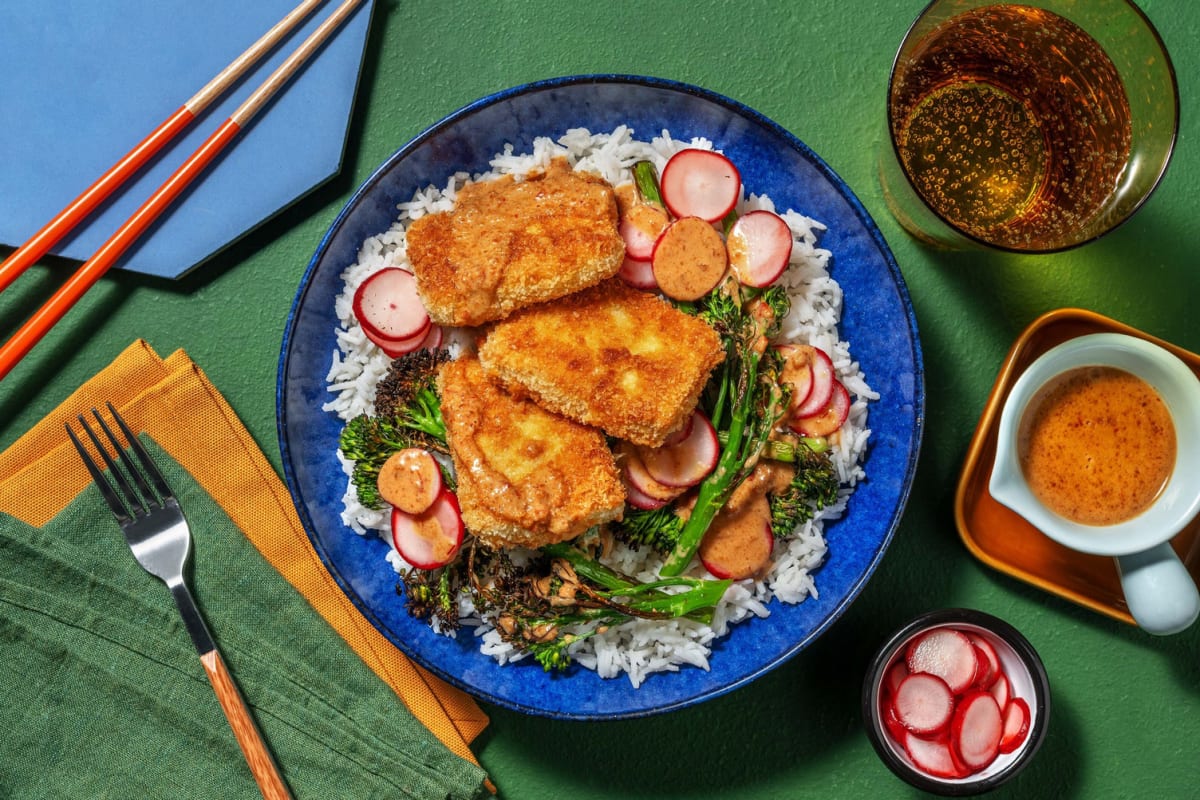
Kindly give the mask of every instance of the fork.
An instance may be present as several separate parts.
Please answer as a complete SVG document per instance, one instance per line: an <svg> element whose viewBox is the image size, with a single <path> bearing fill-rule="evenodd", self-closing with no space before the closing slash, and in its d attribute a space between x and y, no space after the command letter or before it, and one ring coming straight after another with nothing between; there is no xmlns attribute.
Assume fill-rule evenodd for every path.
<svg viewBox="0 0 1200 800"><path fill-rule="evenodd" d="M110 402L106 407L128 443L128 448L123 446L98 411L92 408L92 414L120 461L120 467L82 413L78 421L107 466L107 476L68 423L67 433L116 519L135 558L146 571L163 581L170 590L221 706L264 798L291 798L289 790L210 634L183 575L192 546L190 529L178 502L154 461ZM129 451L137 457L136 464Z"/></svg>

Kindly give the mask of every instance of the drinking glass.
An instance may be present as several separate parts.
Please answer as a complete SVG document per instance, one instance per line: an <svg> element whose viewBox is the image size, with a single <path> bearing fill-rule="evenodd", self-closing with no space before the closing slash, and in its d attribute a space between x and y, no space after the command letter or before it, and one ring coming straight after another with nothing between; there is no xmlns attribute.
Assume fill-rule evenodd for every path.
<svg viewBox="0 0 1200 800"><path fill-rule="evenodd" d="M1167 169L1177 135L1179 100L1175 72L1163 42L1147 17L1127 0L1031 0L1021 3L996 3L973 0L933 0L914 22L898 49L886 93L888 137L880 152L880 178L887 204L902 226L921 241L953 248L980 246L1025 253L1059 251L1094 240L1128 219L1147 199Z"/></svg>

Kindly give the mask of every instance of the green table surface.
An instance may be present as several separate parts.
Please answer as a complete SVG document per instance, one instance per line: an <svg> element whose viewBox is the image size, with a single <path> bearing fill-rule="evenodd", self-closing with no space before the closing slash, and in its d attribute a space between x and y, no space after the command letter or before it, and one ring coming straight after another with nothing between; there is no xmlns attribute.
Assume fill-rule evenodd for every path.
<svg viewBox="0 0 1200 800"><path fill-rule="evenodd" d="M602 2L535 0L380 0L373 19L341 175L177 283L115 271L101 281L0 385L0 448L5 447L138 336L163 354L182 346L206 370L278 468L280 460L275 421L276 370L283 328L301 276L326 229L355 189L393 151L438 119L476 98L531 80L581 73L634 73L692 82L755 108L802 139L840 174L876 220L898 261L915 306L925 358L928 421L917 476L902 524L878 571L846 614L812 646L749 686L689 709L639 720L602 723L555 722L488 706L492 722L475 749L505 798L848 798L917 796L878 760L861 727L859 696L863 670L874 649L900 624L925 609L967 605L1000 616L1019 628L1041 653L1051 679L1054 708L1047 738L1031 768L993 797L1176 798L1200 796L1200 624L1174 637L1157 638L1041 591L978 562L960 542L953 515L954 490L972 434L1009 345L1042 312L1069 305L1094 310L1194 351L1200 351L1195 215L1200 207L1200 4L1178 0L1145 0L1142 4L1171 51L1180 82L1182 126L1173 163L1160 187L1134 219L1104 239L1068 253L1045 256L937 252L915 243L890 218L875 177L875 152L881 141L884 88L894 49L923 4L921 0L794 0ZM0 296L0 334L7 336L76 265L48 258Z"/></svg>

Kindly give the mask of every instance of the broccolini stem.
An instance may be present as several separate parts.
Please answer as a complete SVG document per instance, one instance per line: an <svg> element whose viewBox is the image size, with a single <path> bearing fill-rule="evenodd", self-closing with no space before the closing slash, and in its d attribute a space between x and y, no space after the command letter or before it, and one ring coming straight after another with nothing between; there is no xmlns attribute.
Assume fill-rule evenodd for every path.
<svg viewBox="0 0 1200 800"><path fill-rule="evenodd" d="M633 170L635 184L643 200L666 210L659 190L656 167L650 161L639 161L634 165Z"/></svg>

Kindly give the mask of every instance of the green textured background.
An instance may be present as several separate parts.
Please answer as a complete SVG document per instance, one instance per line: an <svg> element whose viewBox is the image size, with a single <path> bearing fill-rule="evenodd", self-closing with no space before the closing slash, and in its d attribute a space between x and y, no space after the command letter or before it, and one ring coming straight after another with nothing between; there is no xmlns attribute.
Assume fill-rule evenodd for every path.
<svg viewBox="0 0 1200 800"><path fill-rule="evenodd" d="M275 378L282 330L300 278L323 233L356 186L399 146L444 115L479 97L529 80L587 72L639 73L694 83L754 107L798 136L838 172L877 220L902 269L916 310L926 360L927 426L918 475L902 526L880 569L848 613L811 648L748 687L695 708L644 720L589 724L554 722L489 707L493 722L475 748L505 798L844 798L916 796L881 764L861 730L858 708L861 676L869 655L894 628L919 611L948 606L971 606L1005 618L1026 634L1044 658L1052 683L1054 711L1047 739L1032 767L993 797L1195 798L1200 792L1200 627L1160 640L1022 584L975 561L959 541L953 518L953 492L970 437L1007 348L1022 329L1040 313L1063 306L1086 307L1200 352L1196 243L1200 158L1195 91L1200 84L1200 4L1182 0L1146 0L1141 4L1172 52L1182 92L1182 126L1174 162L1158 192L1131 222L1101 241L1066 254L1035 257L933 252L914 243L894 224L883 203L872 164L882 131L883 93L891 56L922 0L845 0L634 2L378 0L341 175L178 283L115 272L101 282L0 386L0 450L136 337L145 337L162 354L182 346L207 371L276 465ZM6 336L55 288L74 265L51 260L34 269L0 297L0 335Z"/></svg>

